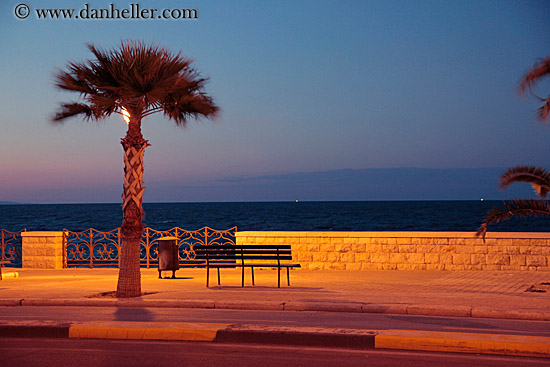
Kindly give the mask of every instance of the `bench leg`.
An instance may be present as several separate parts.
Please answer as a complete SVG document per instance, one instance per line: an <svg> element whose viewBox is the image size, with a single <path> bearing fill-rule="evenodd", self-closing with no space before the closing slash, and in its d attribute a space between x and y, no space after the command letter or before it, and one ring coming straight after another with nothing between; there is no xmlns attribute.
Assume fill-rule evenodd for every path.
<svg viewBox="0 0 550 367"><path fill-rule="evenodd" d="M209 287L209 268L207 265L207 273L206 286Z"/></svg>
<svg viewBox="0 0 550 367"><path fill-rule="evenodd" d="M287 282L288 286L290 286L289 273L289 269L291 268L287 267Z"/></svg>
<svg viewBox="0 0 550 367"><path fill-rule="evenodd" d="M245 268L246 267L242 266L242 287L244 287L245 275Z"/></svg>
<svg viewBox="0 0 550 367"><path fill-rule="evenodd" d="M221 285L220 278L220 269L218 266L217 270L218 280L218 285Z"/></svg>
<svg viewBox="0 0 550 367"><path fill-rule="evenodd" d="M173 279L177 278L175 276L175 270L172 270L172 279Z"/></svg>
<svg viewBox="0 0 550 367"><path fill-rule="evenodd" d="M255 285L254 271L254 267L252 265L251 269L252 279L252 284Z"/></svg>
<svg viewBox="0 0 550 367"><path fill-rule="evenodd" d="M158 279L162 279L161 274L161 270L158 270L159 275L158 278Z"/></svg>
<svg viewBox="0 0 550 367"><path fill-rule="evenodd" d="M278 288L280 288L280 267L278 267Z"/></svg>

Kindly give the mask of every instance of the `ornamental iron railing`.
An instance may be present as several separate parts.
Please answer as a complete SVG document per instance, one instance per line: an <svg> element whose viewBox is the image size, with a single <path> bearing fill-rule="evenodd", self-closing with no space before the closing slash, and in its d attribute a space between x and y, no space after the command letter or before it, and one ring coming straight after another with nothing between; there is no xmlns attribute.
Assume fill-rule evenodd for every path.
<svg viewBox="0 0 550 367"><path fill-rule="evenodd" d="M198 244L205 245L235 245L235 234L237 226L226 230L217 230L207 227L194 231L189 231L176 227L169 230L159 231L149 228L145 228L140 244L140 263L143 268L158 267L158 239L165 237L176 237L179 250L179 261L181 267L193 267L202 262L195 260L194 246ZM85 231L77 232L64 229L63 234L64 253L66 257L64 258L65 267L118 267L120 263L120 249L121 245L120 228L107 232L98 231L91 228Z"/></svg>
<svg viewBox="0 0 550 367"><path fill-rule="evenodd" d="M22 267L22 240L21 233L26 231L26 229L16 232L11 232L1 228L1 245L0 260L5 261L9 261L11 262L2 266L9 267Z"/></svg>

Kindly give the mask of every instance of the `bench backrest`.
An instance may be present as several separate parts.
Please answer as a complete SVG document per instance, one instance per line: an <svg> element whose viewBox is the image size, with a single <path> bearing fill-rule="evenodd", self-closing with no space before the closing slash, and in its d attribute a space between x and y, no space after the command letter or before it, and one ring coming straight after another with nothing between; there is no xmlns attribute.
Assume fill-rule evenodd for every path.
<svg viewBox="0 0 550 367"><path fill-rule="evenodd" d="M243 263L249 260L269 260L278 262L288 260L292 260L291 245L258 245L195 245L194 250L196 255L194 259L201 260L205 260L209 262L213 261L218 262L227 262L229 263L239 261Z"/></svg>

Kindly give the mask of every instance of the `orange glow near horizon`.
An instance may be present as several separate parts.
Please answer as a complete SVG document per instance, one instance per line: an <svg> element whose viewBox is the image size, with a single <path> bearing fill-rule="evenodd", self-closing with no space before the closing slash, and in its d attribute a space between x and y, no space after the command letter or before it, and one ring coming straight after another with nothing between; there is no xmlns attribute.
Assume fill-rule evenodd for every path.
<svg viewBox="0 0 550 367"><path fill-rule="evenodd" d="M130 121L130 114L128 110L124 107L123 108L122 106L121 111L124 120L128 125Z"/></svg>

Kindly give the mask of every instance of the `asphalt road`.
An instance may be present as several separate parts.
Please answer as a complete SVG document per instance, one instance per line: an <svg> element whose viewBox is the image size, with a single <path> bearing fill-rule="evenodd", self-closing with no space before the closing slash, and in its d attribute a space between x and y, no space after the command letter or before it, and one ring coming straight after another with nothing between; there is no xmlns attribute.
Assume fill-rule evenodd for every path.
<svg viewBox="0 0 550 367"><path fill-rule="evenodd" d="M373 330L396 329L464 332L542 336L550 336L550 321L540 321L512 320L478 318L440 317L400 315L327 312L239 310L215 309L163 308L89 307L75 307L71 306L57 307L22 306L20 307L0 307L0 322L36 320L43 321L47 320L62 322L87 321L131 321L188 322L294 326L360 329Z"/></svg>
<svg viewBox="0 0 550 367"><path fill-rule="evenodd" d="M198 366L202 367L213 366L301 366L305 367L342 366L350 367L357 366L384 366L433 367L437 366L456 367L477 366L490 367L529 366L548 366L548 359L469 355L461 354L367 350L367 351L339 349L268 346L182 342L128 341L99 340L19 338L0 338L0 365L8 367L25 367L30 366L99 367L103 366L132 367L142 366L167 367Z"/></svg>

